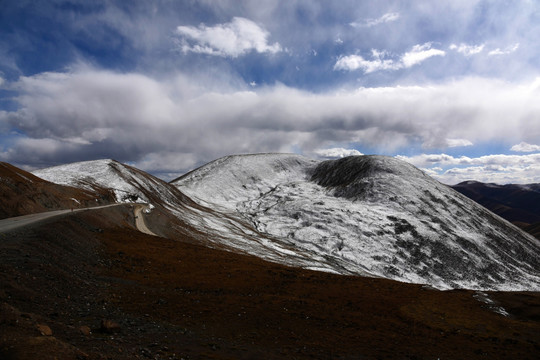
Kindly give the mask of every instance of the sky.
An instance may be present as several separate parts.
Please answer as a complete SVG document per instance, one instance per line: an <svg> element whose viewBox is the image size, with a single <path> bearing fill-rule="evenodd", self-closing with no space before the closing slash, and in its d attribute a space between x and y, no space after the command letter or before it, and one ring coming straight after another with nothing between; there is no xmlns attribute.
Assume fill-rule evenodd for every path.
<svg viewBox="0 0 540 360"><path fill-rule="evenodd" d="M408 161L444 183L453 184L467 180L500 183L539 183L540 179L540 4L538 0L366 1L191 0L119 1L50 0L46 1L0 0L0 160L29 170L78 161L112 158L169 180L214 159L231 154L271 152L290 152L323 159L362 154L384 154Z"/></svg>

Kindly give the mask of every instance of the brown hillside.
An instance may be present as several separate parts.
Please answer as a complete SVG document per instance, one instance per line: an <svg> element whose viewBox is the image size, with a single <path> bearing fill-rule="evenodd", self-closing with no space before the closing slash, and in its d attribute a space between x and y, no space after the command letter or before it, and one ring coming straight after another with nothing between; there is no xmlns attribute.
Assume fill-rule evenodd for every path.
<svg viewBox="0 0 540 360"><path fill-rule="evenodd" d="M93 192L81 190L71 187L54 184L37 177L30 173L4 162L0 162L0 219L51 210L94 206L108 203L113 201L114 197L108 190L102 189L97 189Z"/></svg>
<svg viewBox="0 0 540 360"><path fill-rule="evenodd" d="M495 305L480 301L484 295L471 291L436 291L419 286L386 280L337 275L291 268L269 263L259 259L186 243L194 239L180 238L176 241L141 234L133 229L133 217L129 206L72 214L28 229L0 235L0 359L181 359L536 359L540 348L540 293L488 293ZM511 314L507 317L493 311L504 306ZM53 335L45 335L47 326Z"/></svg>

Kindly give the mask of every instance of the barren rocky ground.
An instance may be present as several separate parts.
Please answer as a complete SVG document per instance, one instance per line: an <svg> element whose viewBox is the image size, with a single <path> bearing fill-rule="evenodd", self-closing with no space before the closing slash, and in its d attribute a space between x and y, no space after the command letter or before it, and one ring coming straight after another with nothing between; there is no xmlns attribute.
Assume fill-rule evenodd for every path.
<svg viewBox="0 0 540 360"><path fill-rule="evenodd" d="M472 291L438 291L420 286L379 279L335 275L276 265L256 258L190 244L194 239L171 240L139 233L134 227L133 208L126 206L77 213L46 221L31 227L0 235L0 359L237 359L241 358L290 359L465 359L536 359L540 351L540 293L480 293ZM508 317L498 313L502 307L508 312Z"/></svg>

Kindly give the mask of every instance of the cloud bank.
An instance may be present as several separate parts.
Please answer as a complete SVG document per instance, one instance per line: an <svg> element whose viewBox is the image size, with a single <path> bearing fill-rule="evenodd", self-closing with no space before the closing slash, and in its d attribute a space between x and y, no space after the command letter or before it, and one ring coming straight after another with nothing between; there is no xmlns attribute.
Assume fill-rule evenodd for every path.
<svg viewBox="0 0 540 360"><path fill-rule="evenodd" d="M430 175L447 184L453 184L472 179L483 182L504 184L509 183L540 183L540 153L536 154L520 155L506 155L502 154L481 156L474 158L464 156L456 157L445 154L423 154L410 157L404 156L398 156L399 159L409 162L418 167L423 169Z"/></svg>
<svg viewBox="0 0 540 360"><path fill-rule="evenodd" d="M523 142L519 143L519 144L512 146L510 150L516 152L540 152L540 145L536 145Z"/></svg>
<svg viewBox="0 0 540 360"><path fill-rule="evenodd" d="M514 166L535 168L519 158L538 152L535 144L540 144L538 42L540 5L535 1L518 1L512 7L503 2L475 0L466 1L400 2L232 0L208 1L131 1L128 6L121 0L59 0L43 2L8 0L3 2L0 23L0 159L30 168L66 162L112 157L167 177L223 155L251 152L282 151L339 156L352 152L412 155L448 153L456 158L504 153L517 156ZM438 176L464 177L479 169L491 172L495 165L469 164L435 164L424 167ZM532 173L515 171L531 180Z"/></svg>
<svg viewBox="0 0 540 360"><path fill-rule="evenodd" d="M518 85L478 78L471 78L439 85L426 86L365 88L317 94L280 85L260 88L255 92L247 83L243 90L211 90L185 91L185 87L196 88L201 81L183 74L160 81L141 74L123 74L84 67L70 73L46 73L22 78L9 86L20 94L16 99L20 109L1 113L0 121L21 134L12 140L12 145L0 151L0 160L39 167L59 163L99 157L113 157L158 173L182 172L223 155L238 153L275 151L313 153L322 148L331 150L320 152L321 156L345 154L345 149L332 149L337 144L351 144L355 147L366 147L383 153L400 151L409 147L422 145L427 149L442 149L491 141L515 141L519 139L537 138L540 133L540 122L530 122L530 118L540 118L539 88L528 84Z"/></svg>

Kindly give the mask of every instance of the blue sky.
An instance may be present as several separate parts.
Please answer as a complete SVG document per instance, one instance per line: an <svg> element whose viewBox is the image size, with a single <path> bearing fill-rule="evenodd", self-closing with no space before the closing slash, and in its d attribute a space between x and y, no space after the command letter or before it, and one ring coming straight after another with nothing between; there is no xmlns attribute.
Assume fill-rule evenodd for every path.
<svg viewBox="0 0 540 360"><path fill-rule="evenodd" d="M407 160L443 182L451 184L470 179L501 183L540 183L540 16L540 2L531 0L499 1L188 1L45 1L3 0L0 15L0 159L29 170L69 162L111 157L168 179L216 158L230 154L264 152L296 152L310 157L329 158L355 154L386 154Z"/></svg>

